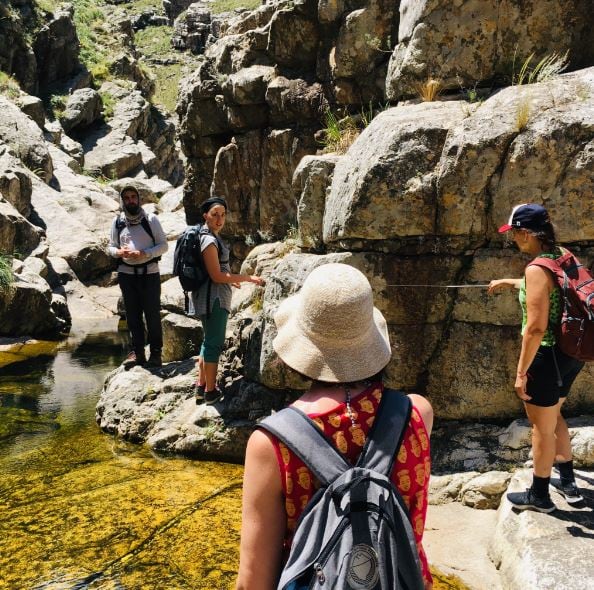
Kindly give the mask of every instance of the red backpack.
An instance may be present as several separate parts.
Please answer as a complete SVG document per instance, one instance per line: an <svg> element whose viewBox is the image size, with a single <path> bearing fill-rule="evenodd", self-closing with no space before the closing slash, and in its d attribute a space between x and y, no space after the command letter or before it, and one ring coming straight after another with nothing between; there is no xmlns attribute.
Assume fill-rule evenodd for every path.
<svg viewBox="0 0 594 590"><path fill-rule="evenodd" d="M590 273L573 254L565 249L564 254L555 260L547 258L535 258L528 266L536 265L547 269L553 273L560 289L563 308L560 322L556 329L557 342L562 352L581 361L594 361L594 279Z"/></svg>

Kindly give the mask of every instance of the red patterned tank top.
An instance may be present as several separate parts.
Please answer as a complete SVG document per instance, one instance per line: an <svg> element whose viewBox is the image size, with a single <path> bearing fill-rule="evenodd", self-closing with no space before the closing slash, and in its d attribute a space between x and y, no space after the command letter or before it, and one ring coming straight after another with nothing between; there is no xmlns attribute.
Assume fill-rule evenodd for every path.
<svg viewBox="0 0 594 590"><path fill-rule="evenodd" d="M400 493L408 508L419 552L424 578L428 583L431 579L427 559L422 546L422 540L427 509L427 499L430 471L430 452L429 439L422 418L413 405L411 419L405 431L402 444L393 468L391 479ZM351 405L356 423L353 427L344 402L329 412L308 415L347 459L351 464L355 463L365 443L367 435L374 421L376 412L383 392L383 384L378 382L373 384L351 400ZM278 461L285 500L287 522L284 542L285 556L287 556L299 517L317 489L318 485L311 472L300 459L275 437L271 437Z"/></svg>

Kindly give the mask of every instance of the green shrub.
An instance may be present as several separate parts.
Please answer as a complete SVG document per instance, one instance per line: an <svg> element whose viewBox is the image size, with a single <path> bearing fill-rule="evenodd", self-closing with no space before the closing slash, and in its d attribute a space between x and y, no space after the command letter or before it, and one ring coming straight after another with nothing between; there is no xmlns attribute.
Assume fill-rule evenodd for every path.
<svg viewBox="0 0 594 590"><path fill-rule="evenodd" d="M18 98L21 92L20 87L17 81L9 75L1 71L0 72L0 94L1 94L13 100Z"/></svg>
<svg viewBox="0 0 594 590"><path fill-rule="evenodd" d="M333 153L344 154L359 135L360 131L353 117L348 114L340 118L338 114L328 109L324 115L324 137L322 144L326 153Z"/></svg>
<svg viewBox="0 0 594 590"><path fill-rule="evenodd" d="M112 119L114 112L114 108L116 101L110 93L106 92L99 92L102 101L103 107L103 116L105 120Z"/></svg>
<svg viewBox="0 0 594 590"><path fill-rule="evenodd" d="M12 259L8 256L0 253L0 297L4 296L12 289L14 282L14 275L12 269Z"/></svg>

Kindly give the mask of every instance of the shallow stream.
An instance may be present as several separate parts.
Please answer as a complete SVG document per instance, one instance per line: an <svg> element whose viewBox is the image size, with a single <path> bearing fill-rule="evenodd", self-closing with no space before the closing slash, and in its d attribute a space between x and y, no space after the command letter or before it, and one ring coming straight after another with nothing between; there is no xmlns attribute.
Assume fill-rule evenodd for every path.
<svg viewBox="0 0 594 590"><path fill-rule="evenodd" d="M79 590L87 589L144 590L206 589L221 590L233 588L238 561L242 466L155 456L142 447L125 443L100 432L94 421L94 410L106 373L115 368L125 354L123 337L115 331L93 332L70 337L58 346L55 357L39 358L0 368L0 589ZM437 573L434 590L464 587Z"/></svg>
<svg viewBox="0 0 594 590"><path fill-rule="evenodd" d="M106 373L120 362L125 350L119 333L111 332L72 337L59 347L55 358L39 358L0 369L0 589L147 589L232 588L238 561L241 466L157 457L138 446L126 444L100 432L94 421L94 408Z"/></svg>

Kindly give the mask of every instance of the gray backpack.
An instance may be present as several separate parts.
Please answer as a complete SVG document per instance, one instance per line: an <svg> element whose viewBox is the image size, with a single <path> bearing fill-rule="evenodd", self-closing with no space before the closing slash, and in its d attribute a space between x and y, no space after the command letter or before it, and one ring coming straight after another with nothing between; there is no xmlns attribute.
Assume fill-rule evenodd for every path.
<svg viewBox="0 0 594 590"><path fill-rule="evenodd" d="M412 405L408 397L397 391L385 389L374 423L356 465L350 465L315 424L300 410L289 407L265 419L257 425L273 434L307 465L321 486L304 510L298 522L289 557L280 577L277 590L423 590L424 586L415 539L406 506L390 478L394 461L410 416Z"/></svg>

